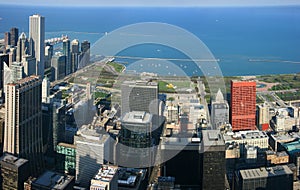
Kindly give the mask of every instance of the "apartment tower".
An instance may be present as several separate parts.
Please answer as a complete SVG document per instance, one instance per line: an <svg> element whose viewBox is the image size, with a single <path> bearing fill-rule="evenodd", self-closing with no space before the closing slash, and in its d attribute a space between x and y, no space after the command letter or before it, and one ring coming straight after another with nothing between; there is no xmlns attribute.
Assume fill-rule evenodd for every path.
<svg viewBox="0 0 300 190"><path fill-rule="evenodd" d="M254 81L233 81L235 80L231 81L231 108L230 119L233 131L248 130L252 130L256 129L255 125L256 119L255 120L256 112L256 82Z"/></svg>
<svg viewBox="0 0 300 190"><path fill-rule="evenodd" d="M35 176L40 173L43 167L42 158L43 151L42 150L42 114L41 105L42 99L41 95L42 91L42 82L39 76L32 75L32 76L24 78L20 80L6 85L5 108L5 122L4 145L4 152L7 152L19 157L29 160L30 170L31 168L31 174Z"/></svg>

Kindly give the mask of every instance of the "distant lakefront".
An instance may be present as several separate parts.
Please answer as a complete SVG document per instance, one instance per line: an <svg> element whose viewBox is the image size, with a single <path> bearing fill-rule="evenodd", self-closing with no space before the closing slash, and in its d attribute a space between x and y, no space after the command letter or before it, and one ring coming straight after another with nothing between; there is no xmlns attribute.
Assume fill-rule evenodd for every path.
<svg viewBox="0 0 300 190"><path fill-rule="evenodd" d="M91 45L106 34L123 26L141 22L160 22L178 26L192 33L202 40L210 50L215 58L219 60L219 65L224 76L259 75L296 73L300 72L300 7L244 7L240 8L234 7L178 8L169 8L123 7L90 8L66 7L68 8L19 6L1 5L0 20L0 38L4 38L4 32L9 31L10 27L15 27L19 28L19 33L24 32L28 34L29 16L37 13L45 16L46 24L46 38L59 37L66 34L72 41L75 37L81 41L86 40L90 41ZM164 46L152 44L131 47L119 53L122 56L145 57L171 58L178 59L186 58L184 54L172 48ZM196 75L202 72L193 66L189 66L190 62L174 62L185 71L189 75ZM135 60L129 60L118 60L129 63Z"/></svg>

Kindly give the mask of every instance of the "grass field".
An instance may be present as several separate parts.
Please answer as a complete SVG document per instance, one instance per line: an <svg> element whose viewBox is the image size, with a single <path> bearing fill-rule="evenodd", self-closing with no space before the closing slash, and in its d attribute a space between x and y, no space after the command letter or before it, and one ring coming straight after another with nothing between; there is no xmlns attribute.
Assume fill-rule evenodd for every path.
<svg viewBox="0 0 300 190"><path fill-rule="evenodd" d="M125 68L125 66L119 63L115 62L109 62L108 65L112 65L110 66L114 67L115 71L118 71L116 72L121 73Z"/></svg>

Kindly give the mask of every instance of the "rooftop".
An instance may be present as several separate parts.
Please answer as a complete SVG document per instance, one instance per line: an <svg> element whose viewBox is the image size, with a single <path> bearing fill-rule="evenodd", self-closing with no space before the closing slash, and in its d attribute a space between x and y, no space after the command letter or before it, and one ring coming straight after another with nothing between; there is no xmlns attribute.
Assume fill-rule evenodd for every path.
<svg viewBox="0 0 300 190"><path fill-rule="evenodd" d="M65 189L65 188L74 178L73 176L65 175L57 173L51 171L47 171L41 175L38 179L33 182L35 184L41 186L51 187L51 189L57 189L57 190L61 189Z"/></svg>
<svg viewBox="0 0 300 190"><path fill-rule="evenodd" d="M152 115L148 113L140 111L134 111L127 113L123 116L122 121L122 122L126 122L143 123L150 123L152 119Z"/></svg>
<svg viewBox="0 0 300 190"><path fill-rule="evenodd" d="M202 133L203 140L202 140L204 144L204 146L223 146L221 145L225 146L224 141L221 135L219 130L203 130Z"/></svg>
<svg viewBox="0 0 300 190"><path fill-rule="evenodd" d="M284 143L283 145L285 148L289 153L300 152L300 140L296 141L287 143Z"/></svg>
<svg viewBox="0 0 300 190"><path fill-rule="evenodd" d="M32 75L27 77L14 82L15 83L10 83L7 85L15 85L13 86L18 85L24 85L28 83L29 82L35 81L39 79L40 77L36 75Z"/></svg>
<svg viewBox="0 0 300 190"><path fill-rule="evenodd" d="M87 142L93 141L97 141L97 143L104 143L109 137L110 136L105 133L101 133L98 128L92 129L91 129L84 125L77 131L77 135L75 137L77 140Z"/></svg>
<svg viewBox="0 0 300 190"><path fill-rule="evenodd" d="M4 154L1 158L1 162L4 162L15 166L18 167L22 166L24 163L28 162L28 160L21 158L19 158L9 154Z"/></svg>
<svg viewBox="0 0 300 190"><path fill-rule="evenodd" d="M277 152L271 150L267 150L266 153L268 155L276 155L277 157L281 157L288 156L288 155L285 151Z"/></svg>
<svg viewBox="0 0 300 190"><path fill-rule="evenodd" d="M241 170L239 171L243 179L249 179L264 178L273 177L282 175L293 174L293 173L287 165L278 165L278 166L263 168L249 169L245 170Z"/></svg>
<svg viewBox="0 0 300 190"><path fill-rule="evenodd" d="M117 172L118 167L116 166L114 166L102 165L98 172L91 181L91 185L104 186L104 187L110 182Z"/></svg>
<svg viewBox="0 0 300 190"><path fill-rule="evenodd" d="M143 180L146 174L147 170L145 169L126 168L119 168L118 171L118 184L122 186L133 187L137 184L138 180Z"/></svg>
<svg viewBox="0 0 300 190"><path fill-rule="evenodd" d="M293 133L283 133L271 134L271 137L276 141L285 142L289 141L293 141L297 139L300 139L300 134L296 132L291 132Z"/></svg>
<svg viewBox="0 0 300 190"><path fill-rule="evenodd" d="M267 134L263 131L255 130L249 130L245 131L231 132L229 132L225 133L223 136L225 141L230 141L246 139L257 139L268 138Z"/></svg>
<svg viewBox="0 0 300 190"><path fill-rule="evenodd" d="M124 81L123 85L124 84L128 85L141 86L146 86L151 88L152 87L158 88L156 87L158 87L158 83L156 82L151 82L144 80L139 80L135 81Z"/></svg>
<svg viewBox="0 0 300 190"><path fill-rule="evenodd" d="M63 146L63 147L76 149L76 145L73 144L63 143L62 142L57 145L59 146Z"/></svg>

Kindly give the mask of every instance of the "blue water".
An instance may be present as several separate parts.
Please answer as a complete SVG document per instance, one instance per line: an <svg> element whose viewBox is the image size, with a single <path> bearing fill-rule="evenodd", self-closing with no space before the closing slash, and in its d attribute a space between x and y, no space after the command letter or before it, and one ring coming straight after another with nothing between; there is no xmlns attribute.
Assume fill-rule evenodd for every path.
<svg viewBox="0 0 300 190"><path fill-rule="evenodd" d="M130 24L141 22L160 22L172 24L183 28L194 34L204 42L218 60L220 59L219 65L224 75L251 75L274 74L297 73L300 71L300 64L294 63L270 62L249 62L248 59L259 59L286 60L300 62L300 7L279 7L215 8L64 8L42 7L14 6L1 5L0 18L0 37L3 37L3 33L13 27L17 27L22 31L28 32L28 17L33 14L38 13L46 17L46 37L49 38L63 34L67 34L71 39L77 38L81 41L86 39L93 43L103 36L105 32L110 32L120 27ZM122 55L148 57L168 57L181 58L183 54L161 46L163 51L157 51L158 48L154 46L146 46L144 47L134 47L121 52ZM196 68L192 67L187 72L192 76L195 69Z"/></svg>

